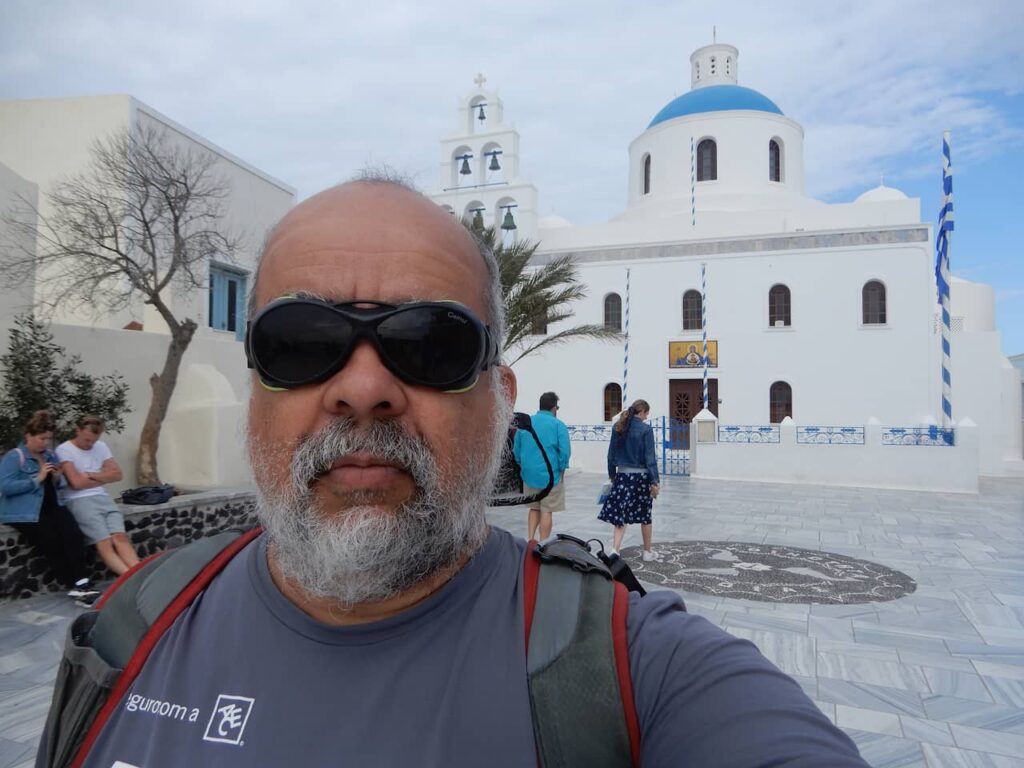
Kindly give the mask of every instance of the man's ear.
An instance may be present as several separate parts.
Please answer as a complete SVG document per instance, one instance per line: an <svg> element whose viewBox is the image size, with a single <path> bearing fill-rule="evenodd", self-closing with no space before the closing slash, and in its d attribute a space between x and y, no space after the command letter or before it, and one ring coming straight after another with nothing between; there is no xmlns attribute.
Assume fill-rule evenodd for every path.
<svg viewBox="0 0 1024 768"><path fill-rule="evenodd" d="M517 380L515 375L511 368L505 365L501 365L496 368L502 380L502 387L510 403L514 406L517 398Z"/></svg>

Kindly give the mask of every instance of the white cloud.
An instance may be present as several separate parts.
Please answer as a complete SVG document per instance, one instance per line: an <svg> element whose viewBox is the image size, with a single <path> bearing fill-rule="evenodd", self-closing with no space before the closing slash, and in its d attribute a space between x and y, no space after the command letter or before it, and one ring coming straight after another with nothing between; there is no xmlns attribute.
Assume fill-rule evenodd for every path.
<svg viewBox="0 0 1024 768"><path fill-rule="evenodd" d="M689 53L709 40L713 23L720 39L740 47L740 82L765 93L805 127L809 192L843 200L875 182L881 170L891 177L936 172L940 130L952 128L959 166L1022 145L1021 119L1005 114L994 96L1020 93L1024 85L1024 7L1016 0L983 0L973 3L872 0L820 3L750 0L728 4L634 2L596 6L576 0L562 2L388 3L264 0L231 0L214 4L193 0L159 5L113 0L92 3L9 1L0 35L0 97L17 97L128 92L308 194L349 175L367 161L387 161L414 174L426 188L436 183L438 139L455 128L455 104L481 70L504 97L507 115L521 130L524 168L541 190L541 213L556 211L577 222L609 219L625 204L626 148L663 104L689 88Z"/></svg>

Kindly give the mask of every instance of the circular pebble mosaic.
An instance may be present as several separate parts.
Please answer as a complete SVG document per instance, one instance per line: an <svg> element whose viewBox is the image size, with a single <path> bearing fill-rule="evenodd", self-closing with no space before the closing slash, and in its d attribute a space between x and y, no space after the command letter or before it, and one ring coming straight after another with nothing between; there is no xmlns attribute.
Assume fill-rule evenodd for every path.
<svg viewBox="0 0 1024 768"><path fill-rule="evenodd" d="M628 547L621 552L638 578L646 583L697 593L759 601L789 603L848 604L889 601L914 593L916 582L905 574L874 562L832 553L787 546L736 542L706 541L674 541L654 544L659 561L642 562L640 547Z"/></svg>

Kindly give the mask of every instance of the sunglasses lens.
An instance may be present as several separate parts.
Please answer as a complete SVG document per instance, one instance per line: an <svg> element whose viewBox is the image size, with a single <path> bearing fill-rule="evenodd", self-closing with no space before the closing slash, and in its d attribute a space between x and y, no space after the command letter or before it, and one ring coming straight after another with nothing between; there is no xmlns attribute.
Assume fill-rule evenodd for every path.
<svg viewBox="0 0 1024 768"><path fill-rule="evenodd" d="M278 385L293 386L315 381L334 366L341 357L348 353L352 338L352 325L328 307L315 304L293 303L273 308L260 317L252 332L251 350L258 367Z"/></svg>
<svg viewBox="0 0 1024 768"><path fill-rule="evenodd" d="M472 318L457 308L437 307L412 307L386 318L377 326L377 333L381 346L392 365L405 375L425 384L456 387L469 384L476 375L483 345L480 327Z"/></svg>

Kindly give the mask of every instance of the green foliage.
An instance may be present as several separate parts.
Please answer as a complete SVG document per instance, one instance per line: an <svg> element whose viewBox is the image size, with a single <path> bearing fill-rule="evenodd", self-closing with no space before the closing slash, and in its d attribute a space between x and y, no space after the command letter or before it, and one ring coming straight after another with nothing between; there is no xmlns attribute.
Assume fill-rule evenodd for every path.
<svg viewBox="0 0 1024 768"><path fill-rule="evenodd" d="M0 358L0 448L9 449L22 439L24 425L35 411L42 409L51 411L58 424L54 442L62 441L74 435L74 421L82 414L94 414L105 420L107 431L120 432L124 427L124 417L131 409L127 402L127 385L119 373L93 377L80 370L81 356L68 354L54 339L47 325L28 315L17 316L9 332L8 350Z"/></svg>
<svg viewBox="0 0 1024 768"><path fill-rule="evenodd" d="M474 226L473 221L465 220L464 224L478 238L492 249L497 259L508 324L502 349L516 354L510 365L544 346L561 344L581 337L609 342L621 341L622 335L599 324L584 324L562 329L555 333L547 333L547 326L568 320L574 316L571 305L587 295L571 256L560 256L543 265L531 266L530 261L539 244L525 239L505 245L499 228Z"/></svg>

